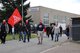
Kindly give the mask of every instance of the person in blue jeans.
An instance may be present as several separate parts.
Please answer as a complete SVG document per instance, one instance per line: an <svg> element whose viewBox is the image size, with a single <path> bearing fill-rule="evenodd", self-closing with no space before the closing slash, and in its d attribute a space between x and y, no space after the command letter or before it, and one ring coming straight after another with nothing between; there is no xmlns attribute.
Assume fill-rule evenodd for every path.
<svg viewBox="0 0 80 53"><path fill-rule="evenodd" d="M23 32L21 32L23 31L19 32L19 41L23 40Z"/></svg>
<svg viewBox="0 0 80 53"><path fill-rule="evenodd" d="M26 29L26 25L23 25L23 41L25 44L26 40L26 34L27 36Z"/></svg>
<svg viewBox="0 0 80 53"><path fill-rule="evenodd" d="M55 42L58 41L59 41L59 34L57 32L55 35Z"/></svg>
<svg viewBox="0 0 80 53"><path fill-rule="evenodd" d="M26 31L23 31L23 41L25 44L26 40Z"/></svg>
<svg viewBox="0 0 80 53"><path fill-rule="evenodd" d="M19 34L19 41L23 40L23 27L21 23L19 23L19 28L18 26Z"/></svg>
<svg viewBox="0 0 80 53"><path fill-rule="evenodd" d="M59 34L60 30L57 22L54 28L54 32L55 38L55 42L58 41L59 41Z"/></svg>

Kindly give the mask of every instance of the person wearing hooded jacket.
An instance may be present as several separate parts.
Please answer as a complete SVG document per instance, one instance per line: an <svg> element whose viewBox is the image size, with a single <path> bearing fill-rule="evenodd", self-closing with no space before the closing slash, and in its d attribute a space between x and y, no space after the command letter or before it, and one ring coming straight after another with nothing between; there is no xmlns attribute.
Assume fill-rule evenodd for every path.
<svg viewBox="0 0 80 53"><path fill-rule="evenodd" d="M26 20L26 28L27 38L28 42L30 42L31 34L31 27L29 21L30 20Z"/></svg>
<svg viewBox="0 0 80 53"><path fill-rule="evenodd" d="M1 37L1 43L4 44L5 44L7 34L6 25L6 20L3 20L1 27L1 34L0 39Z"/></svg>
<svg viewBox="0 0 80 53"><path fill-rule="evenodd" d="M19 34L19 41L23 40L23 28L22 23L19 23L19 27L18 25L19 30L18 28Z"/></svg>

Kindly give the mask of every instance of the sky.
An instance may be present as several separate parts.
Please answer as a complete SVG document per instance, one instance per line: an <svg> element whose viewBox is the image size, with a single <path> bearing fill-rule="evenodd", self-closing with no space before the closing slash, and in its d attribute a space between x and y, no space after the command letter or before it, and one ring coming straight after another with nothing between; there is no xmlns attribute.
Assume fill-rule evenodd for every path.
<svg viewBox="0 0 80 53"><path fill-rule="evenodd" d="M80 0L28 0L30 1L30 5L31 7L38 6L42 6L50 8L59 10L68 12L78 14L80 15Z"/></svg>

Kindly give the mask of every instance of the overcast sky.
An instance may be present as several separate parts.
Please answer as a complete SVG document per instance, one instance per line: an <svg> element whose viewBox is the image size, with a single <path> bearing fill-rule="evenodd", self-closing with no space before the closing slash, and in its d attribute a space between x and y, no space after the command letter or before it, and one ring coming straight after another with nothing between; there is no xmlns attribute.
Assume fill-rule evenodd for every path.
<svg viewBox="0 0 80 53"><path fill-rule="evenodd" d="M73 13L78 14L80 15L80 0L28 0L32 3L30 3L31 7L36 6L42 6L50 8L64 11Z"/></svg>

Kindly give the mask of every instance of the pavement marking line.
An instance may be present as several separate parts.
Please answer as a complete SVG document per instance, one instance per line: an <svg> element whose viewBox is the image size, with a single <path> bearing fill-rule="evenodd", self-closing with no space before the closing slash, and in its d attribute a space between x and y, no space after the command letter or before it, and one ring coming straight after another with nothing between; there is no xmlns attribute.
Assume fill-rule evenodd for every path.
<svg viewBox="0 0 80 53"><path fill-rule="evenodd" d="M50 48L39 53L45 53L51 50L59 47L59 46L59 45L52 48Z"/></svg>

